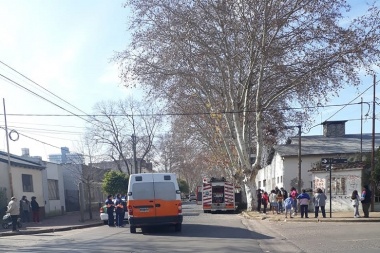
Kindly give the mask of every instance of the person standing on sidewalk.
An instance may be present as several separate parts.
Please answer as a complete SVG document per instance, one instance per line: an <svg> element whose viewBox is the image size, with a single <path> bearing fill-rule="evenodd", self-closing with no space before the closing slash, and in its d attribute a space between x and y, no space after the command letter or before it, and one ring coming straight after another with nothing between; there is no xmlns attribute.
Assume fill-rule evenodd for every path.
<svg viewBox="0 0 380 253"><path fill-rule="evenodd" d="M39 210L40 208L35 196L34 195L31 199L31 203L32 215L33 222L38 223L40 222Z"/></svg>
<svg viewBox="0 0 380 253"><path fill-rule="evenodd" d="M351 201L354 208L354 218L358 218L360 217L359 212L359 205L360 197L357 190L355 190L352 192Z"/></svg>
<svg viewBox="0 0 380 253"><path fill-rule="evenodd" d="M301 212L301 218L304 218L305 215L305 218L309 218L308 215L308 207L310 199L310 196L307 194L305 189L302 189L302 193L301 194L297 196L297 198L299 201Z"/></svg>
<svg viewBox="0 0 380 253"><path fill-rule="evenodd" d="M278 215L279 213L283 213L283 201L284 199L282 194L280 190L277 194L276 198L278 207L277 211Z"/></svg>
<svg viewBox="0 0 380 253"><path fill-rule="evenodd" d="M278 213L278 209L277 196L275 192L275 190L272 190L269 196L270 208L272 210L272 214L274 214L274 212Z"/></svg>
<svg viewBox="0 0 380 253"><path fill-rule="evenodd" d="M266 214L266 211L269 200L269 197L267 192L264 192L262 196L263 212L263 214Z"/></svg>
<svg viewBox="0 0 380 253"><path fill-rule="evenodd" d="M114 214L113 216L115 206L113 201L112 199L113 195L108 195L107 199L105 203L107 208L108 219L108 223L109 227L115 227L114 216Z"/></svg>
<svg viewBox="0 0 380 253"><path fill-rule="evenodd" d="M21 220L23 223L30 222L30 202L28 201L26 196L22 196L22 199L20 201L20 210Z"/></svg>
<svg viewBox="0 0 380 253"><path fill-rule="evenodd" d="M122 227L123 225L123 220L124 212L125 214L124 208L121 197L121 194L117 194L115 201L115 205L116 211L115 209L116 217L116 226L118 227Z"/></svg>
<svg viewBox="0 0 380 253"><path fill-rule="evenodd" d="M20 212L20 208L16 200L16 197L12 197L10 202L8 203L7 210L8 211L5 211L11 215L12 223L12 232L16 232L18 231L17 226L17 220L19 216Z"/></svg>
<svg viewBox="0 0 380 253"><path fill-rule="evenodd" d="M327 196L323 193L322 189L318 188L317 188L316 192L313 197L313 201L315 213L315 217L313 218L318 218L319 210L320 207L321 209L321 210L323 218L326 218L325 207Z"/></svg>
<svg viewBox="0 0 380 253"><path fill-rule="evenodd" d="M282 186L280 189L283 196L284 201L287 197L288 199L288 193Z"/></svg>
<svg viewBox="0 0 380 253"><path fill-rule="evenodd" d="M293 199L293 210L294 214L292 215L297 215L297 203L298 205L297 200L298 193L295 187L292 187L290 193L290 195Z"/></svg>
<svg viewBox="0 0 380 253"><path fill-rule="evenodd" d="M261 189L258 189L257 192L257 210L260 214L262 202L262 194Z"/></svg>
<svg viewBox="0 0 380 253"><path fill-rule="evenodd" d="M362 189L361 199L362 207L364 215L364 218L369 218L369 208L371 204L371 191L370 191L368 186L366 184Z"/></svg>
<svg viewBox="0 0 380 253"><path fill-rule="evenodd" d="M289 196L289 197L284 200L285 216L285 218L287 218L287 214L289 211L289 214L290 218L294 218L292 216L291 210L293 206L293 202L294 202L293 198Z"/></svg>

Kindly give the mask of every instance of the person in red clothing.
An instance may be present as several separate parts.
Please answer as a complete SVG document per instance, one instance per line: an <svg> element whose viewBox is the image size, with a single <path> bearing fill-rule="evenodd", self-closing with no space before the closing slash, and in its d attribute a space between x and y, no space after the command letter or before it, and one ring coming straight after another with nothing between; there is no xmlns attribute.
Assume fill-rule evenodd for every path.
<svg viewBox="0 0 380 253"><path fill-rule="evenodd" d="M295 187L292 187L291 189L290 196L292 197L293 201L293 213L294 211L293 215L296 215L297 213L297 206L298 208L297 203L298 205L297 200L298 193Z"/></svg>
<svg viewBox="0 0 380 253"><path fill-rule="evenodd" d="M267 192L264 192L262 196L262 202L264 209L263 208L263 213L266 214L266 211L269 200L269 197Z"/></svg>

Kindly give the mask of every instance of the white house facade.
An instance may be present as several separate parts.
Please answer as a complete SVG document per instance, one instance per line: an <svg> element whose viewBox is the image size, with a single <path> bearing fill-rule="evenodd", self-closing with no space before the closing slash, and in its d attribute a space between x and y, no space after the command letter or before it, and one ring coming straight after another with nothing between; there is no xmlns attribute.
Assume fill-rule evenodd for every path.
<svg viewBox="0 0 380 253"><path fill-rule="evenodd" d="M314 190L320 188L325 191L326 195L329 195L329 188L325 185L330 181L325 168L321 168L321 158L338 158L347 159L348 163L339 170L339 174L332 177L332 185L339 185L344 191L332 189L332 199L333 209L342 210L353 210L349 201L353 189L357 189L360 192L363 185L363 166L352 165L353 162L360 161L362 154L370 153L372 149L372 137L375 141L375 147L379 147L380 143L378 140L380 134L375 134L374 138L371 134L345 134L345 121L332 121L324 123L324 134L319 136L302 136L301 141L301 188ZM298 153L299 149L298 137L293 137L288 144L278 145L274 147L270 164L261 169L258 173L256 179L256 183L257 187L265 191L269 192L277 186L282 187L289 191L292 186L298 189L299 161ZM329 203L325 206L328 208Z"/></svg>

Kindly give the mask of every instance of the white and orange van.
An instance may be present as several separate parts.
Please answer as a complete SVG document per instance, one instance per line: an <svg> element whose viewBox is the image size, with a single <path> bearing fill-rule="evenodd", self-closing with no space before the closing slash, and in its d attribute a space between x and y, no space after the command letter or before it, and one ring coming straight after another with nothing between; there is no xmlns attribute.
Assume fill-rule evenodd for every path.
<svg viewBox="0 0 380 253"><path fill-rule="evenodd" d="M136 228L142 228L150 226L163 225L172 225L175 227L175 231L180 232L181 230L183 218L182 213L182 206L181 197L176 175L172 173L144 173L142 174L134 174L130 175L129 180L127 205L130 228L130 233L136 233Z"/></svg>

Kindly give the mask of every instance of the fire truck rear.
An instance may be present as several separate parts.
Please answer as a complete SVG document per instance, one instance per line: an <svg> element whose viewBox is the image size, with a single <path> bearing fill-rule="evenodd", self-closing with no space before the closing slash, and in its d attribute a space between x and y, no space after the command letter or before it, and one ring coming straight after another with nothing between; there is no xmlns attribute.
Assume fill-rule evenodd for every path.
<svg viewBox="0 0 380 253"><path fill-rule="evenodd" d="M218 211L229 212L235 212L235 203L234 184L230 182L226 182L225 178L216 178L212 177L210 180L206 179L203 180L202 195L202 200L203 210L205 213L209 212L213 213Z"/></svg>

